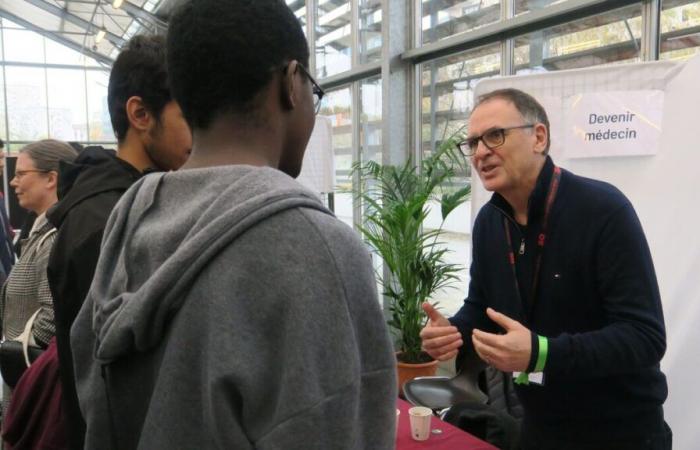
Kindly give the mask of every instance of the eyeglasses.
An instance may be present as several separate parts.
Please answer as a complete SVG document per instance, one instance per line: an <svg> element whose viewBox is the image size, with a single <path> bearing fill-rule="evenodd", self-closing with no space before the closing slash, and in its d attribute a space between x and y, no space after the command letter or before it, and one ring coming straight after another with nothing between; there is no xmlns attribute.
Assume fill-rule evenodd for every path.
<svg viewBox="0 0 700 450"><path fill-rule="evenodd" d="M535 124L526 124L524 125L501 128L490 129L480 136L471 137L456 144L461 153L465 156L470 157L476 153L480 140L490 151L504 144L506 135L506 131L517 129L531 128L535 126Z"/></svg>
<svg viewBox="0 0 700 450"><path fill-rule="evenodd" d="M308 78L312 85L312 90L314 98L314 106L315 114L319 114L321 103L321 101L325 94L324 90L320 86L309 72L301 63L298 63L297 67L299 67L302 71Z"/></svg>
<svg viewBox="0 0 700 450"><path fill-rule="evenodd" d="M48 173L51 171L45 170L32 169L28 170L16 170L15 173L15 178L20 179L26 175L26 174L34 172L35 173Z"/></svg>

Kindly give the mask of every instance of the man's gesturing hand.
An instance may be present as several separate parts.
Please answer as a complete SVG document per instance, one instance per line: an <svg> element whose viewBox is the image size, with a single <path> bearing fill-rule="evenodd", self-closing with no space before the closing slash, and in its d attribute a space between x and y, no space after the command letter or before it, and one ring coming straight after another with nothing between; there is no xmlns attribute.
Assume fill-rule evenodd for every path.
<svg viewBox="0 0 700 450"><path fill-rule="evenodd" d="M531 331L520 323L488 307L487 314L490 319L505 329L506 333L502 335L489 333L480 330L474 329L472 335L472 342L477 353L486 363L504 372L525 371L529 365L531 353Z"/></svg>
<svg viewBox="0 0 700 450"><path fill-rule="evenodd" d="M456 327L451 325L449 321L428 302L422 304L423 309L429 317L429 321L423 329L420 334L422 341L422 348L432 357L437 360L442 361L448 360L455 357L463 343L461 334Z"/></svg>

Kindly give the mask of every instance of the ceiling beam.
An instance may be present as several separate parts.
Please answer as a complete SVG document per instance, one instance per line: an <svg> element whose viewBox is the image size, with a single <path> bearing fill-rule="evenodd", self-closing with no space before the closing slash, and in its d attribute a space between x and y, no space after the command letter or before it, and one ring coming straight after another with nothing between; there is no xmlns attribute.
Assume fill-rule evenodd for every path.
<svg viewBox="0 0 700 450"><path fill-rule="evenodd" d="M0 16L12 21L29 30L40 34L45 37L94 59L99 62L111 67L115 63L113 59L100 53L96 52L84 47L77 43L54 32L46 30L33 24L22 18L6 11L0 8Z"/></svg>
<svg viewBox="0 0 700 450"><path fill-rule="evenodd" d="M164 30L166 30L168 26L167 22L164 21L154 14L143 9L133 4L128 1L124 1L123 5L120 8L133 17L148 21L156 25L157 28Z"/></svg>
<svg viewBox="0 0 700 450"><path fill-rule="evenodd" d="M94 35L101 29L93 23L69 12L67 10L46 2L43 0L24 0L28 3L73 24L90 32ZM121 48L126 42L123 38L111 32L107 31L105 37L110 42L114 45Z"/></svg>

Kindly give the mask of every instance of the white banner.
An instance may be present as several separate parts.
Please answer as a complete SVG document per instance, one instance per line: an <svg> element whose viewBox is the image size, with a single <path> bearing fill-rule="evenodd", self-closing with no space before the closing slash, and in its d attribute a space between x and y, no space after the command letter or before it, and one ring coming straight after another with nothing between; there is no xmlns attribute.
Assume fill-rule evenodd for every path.
<svg viewBox="0 0 700 450"><path fill-rule="evenodd" d="M565 158L580 158L641 155L653 155L658 153L661 131L661 123L663 115L664 92L660 90L639 90L637 91L612 91L596 93L582 93L566 98L564 102L565 132Z"/></svg>

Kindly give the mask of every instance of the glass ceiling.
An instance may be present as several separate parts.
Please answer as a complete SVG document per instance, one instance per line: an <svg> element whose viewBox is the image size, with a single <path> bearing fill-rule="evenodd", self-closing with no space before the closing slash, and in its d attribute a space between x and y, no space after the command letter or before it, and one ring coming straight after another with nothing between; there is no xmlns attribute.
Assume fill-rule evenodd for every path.
<svg viewBox="0 0 700 450"><path fill-rule="evenodd" d="M174 0L123 0L119 8L113 7L119 0L0 0L0 16L23 27L39 33L74 50L78 51L105 65L111 65L122 45L138 32L162 33L167 26L167 13L171 8Z"/></svg>

